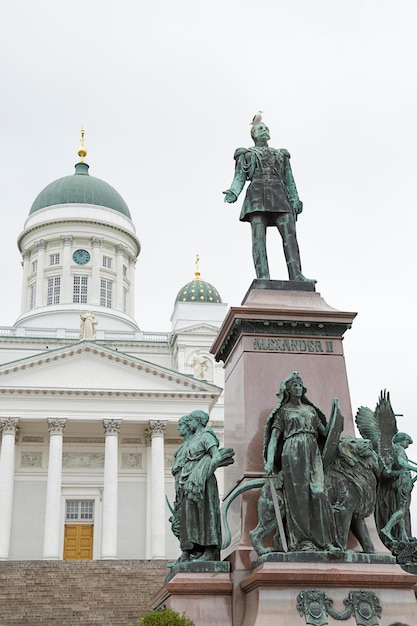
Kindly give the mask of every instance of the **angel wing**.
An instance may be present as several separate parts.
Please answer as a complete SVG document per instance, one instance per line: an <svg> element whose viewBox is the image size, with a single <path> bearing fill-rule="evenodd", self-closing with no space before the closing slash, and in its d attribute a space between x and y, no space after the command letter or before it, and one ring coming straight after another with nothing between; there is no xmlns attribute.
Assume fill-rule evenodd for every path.
<svg viewBox="0 0 417 626"><path fill-rule="evenodd" d="M375 410L375 418L379 425L380 435L380 448L379 453L383 460L385 465L390 470L394 461L393 448L392 440L394 436L398 431L395 415L391 405L389 392L383 390L380 394L379 400Z"/></svg>
<svg viewBox="0 0 417 626"><path fill-rule="evenodd" d="M387 469L391 469L393 462L393 454L392 439L397 431L396 419L391 405L389 393L385 390L381 391L374 413L369 407L361 406L356 413L355 420L360 433L365 438L370 440L374 449L380 457Z"/></svg>
<svg viewBox="0 0 417 626"><path fill-rule="evenodd" d="M376 420L374 412L366 406L360 406L356 414L355 421L362 437L371 441L374 450L379 454L380 432L379 425Z"/></svg>

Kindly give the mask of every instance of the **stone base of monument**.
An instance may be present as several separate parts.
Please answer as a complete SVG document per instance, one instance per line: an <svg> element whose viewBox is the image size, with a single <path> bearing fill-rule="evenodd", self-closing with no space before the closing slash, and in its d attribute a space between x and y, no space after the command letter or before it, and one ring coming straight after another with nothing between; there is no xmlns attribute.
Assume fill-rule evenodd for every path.
<svg viewBox="0 0 417 626"><path fill-rule="evenodd" d="M415 598L416 577L402 570L388 555L364 555L356 553L338 559L326 560L326 553L305 555L301 553L283 554L273 553L259 558L252 573L240 582L244 605L242 626L292 626L297 624L334 625L342 621L348 625L377 626L388 626L398 621L409 626L417 624L417 604Z"/></svg>
<svg viewBox="0 0 417 626"><path fill-rule="evenodd" d="M370 555L348 551L347 553L272 553L263 555L254 563L252 572L240 579L239 572L230 572L230 562L181 563L171 569L162 588L153 598L152 608L172 608L180 613L184 612L197 626L290 626L307 624L322 625L336 625L343 621L349 626L389 626L397 622L411 626L417 625L417 604L415 598L416 578L399 567L392 556L385 554Z"/></svg>
<svg viewBox="0 0 417 626"><path fill-rule="evenodd" d="M232 616L232 585L230 569L230 562L191 562L189 563L180 563L172 567L165 579L165 583L161 590L154 596L151 605L153 609L164 607L173 609L181 614L184 612L193 621L196 626L229 626L233 625Z"/></svg>
<svg viewBox="0 0 417 626"><path fill-rule="evenodd" d="M374 520L368 517L367 526L377 554L363 554L356 538L350 533L346 552L270 552L258 558L251 543L251 532L257 526L259 489L255 488L242 492L231 504L228 515L231 541L221 555L228 561L179 563L171 569L160 592L153 599L152 608L166 606L187 614L196 626L272 626L335 625L343 622L350 626L391 626L397 622L410 626L417 626L417 604L414 593L417 577L401 568L379 539ZM225 409L224 442L235 450L235 462L225 471L225 488L226 500L235 488L265 475L263 456L265 423L275 403L280 383L293 371L299 371L308 390L308 398L328 415L336 397L345 420L343 435L355 435L343 346L344 334L350 327L357 313L337 310L327 304L312 284L289 281L256 281L252 284L241 305L230 309L211 349L216 359L225 362ZM262 546L272 548L272 531Z"/></svg>

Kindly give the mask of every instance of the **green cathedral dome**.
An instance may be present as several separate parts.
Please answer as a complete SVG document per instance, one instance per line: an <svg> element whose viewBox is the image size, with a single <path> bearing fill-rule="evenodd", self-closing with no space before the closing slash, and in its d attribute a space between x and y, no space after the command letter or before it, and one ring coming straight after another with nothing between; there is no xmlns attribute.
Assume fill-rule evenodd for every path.
<svg viewBox="0 0 417 626"><path fill-rule="evenodd" d="M100 179L90 176L88 172L89 167L85 162L80 162L75 165L75 173L71 176L67 176L59 179L51 183L41 191L33 203L29 213L32 214L41 209L47 207L62 204L87 204L105 207L112 209L122 214L131 219L131 215L128 206L121 196L111 185Z"/></svg>
<svg viewBox="0 0 417 626"><path fill-rule="evenodd" d="M195 274L195 279L186 284L178 293L176 298L176 302L193 302L216 303L221 303L222 301L220 295L215 287L209 283L201 279L198 270Z"/></svg>

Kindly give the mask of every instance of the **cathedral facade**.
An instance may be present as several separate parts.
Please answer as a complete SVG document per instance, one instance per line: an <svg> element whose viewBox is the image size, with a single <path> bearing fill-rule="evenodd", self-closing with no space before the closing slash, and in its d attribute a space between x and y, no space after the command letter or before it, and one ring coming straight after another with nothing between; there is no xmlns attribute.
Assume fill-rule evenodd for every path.
<svg viewBox="0 0 417 626"><path fill-rule="evenodd" d="M202 280L197 268L194 278L180 290L174 304L170 332L143 332L135 320L135 264L141 250L127 203L113 187L89 174L82 145L74 174L59 179L46 187L34 201L17 243L22 256L21 314L12 327L0 327L0 560L171 559L178 557L179 546L169 527L169 506L175 496L170 468L174 451L181 444L177 431L178 418L198 408L211 414L211 426L223 441L223 370L209 351L227 311L215 287Z"/></svg>

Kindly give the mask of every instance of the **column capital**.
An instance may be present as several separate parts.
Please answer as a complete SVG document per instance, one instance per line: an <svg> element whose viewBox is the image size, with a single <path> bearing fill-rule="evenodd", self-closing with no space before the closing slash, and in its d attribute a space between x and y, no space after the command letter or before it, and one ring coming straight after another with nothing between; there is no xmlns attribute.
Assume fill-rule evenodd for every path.
<svg viewBox="0 0 417 626"><path fill-rule="evenodd" d="M158 436L163 437L165 433L166 429L167 421L153 420L149 420L148 425L148 429L150 433L151 437L151 439Z"/></svg>
<svg viewBox="0 0 417 626"><path fill-rule="evenodd" d="M47 418L48 428L50 435L57 434L63 434L67 420L64 418Z"/></svg>
<svg viewBox="0 0 417 626"><path fill-rule="evenodd" d="M4 418L0 419L0 431L4 434L12 434L16 435L19 427L18 425L19 421L19 418L12 418L8 417L10 418Z"/></svg>
<svg viewBox="0 0 417 626"><path fill-rule="evenodd" d="M25 248L22 252L22 257L23 261L29 260L30 258L30 250L26 249Z"/></svg>
<svg viewBox="0 0 417 626"><path fill-rule="evenodd" d="M119 435L122 420L110 419L104 419L103 421L103 425L105 433L105 435Z"/></svg>
<svg viewBox="0 0 417 626"><path fill-rule="evenodd" d="M116 247L116 254L119 255L124 255L126 250L127 250L127 246L125 246L122 244L118 244Z"/></svg>
<svg viewBox="0 0 417 626"><path fill-rule="evenodd" d="M92 238L91 236L91 241L93 248L99 248L101 247L102 239L93 236Z"/></svg>
<svg viewBox="0 0 417 626"><path fill-rule="evenodd" d="M128 258L128 260L129 266L135 268L136 264L136 258L133 256L129 255Z"/></svg>
<svg viewBox="0 0 417 626"><path fill-rule="evenodd" d="M43 238L36 243L38 250L46 250L47 246L47 243Z"/></svg>
<svg viewBox="0 0 417 626"><path fill-rule="evenodd" d="M73 236L71 235L61 235L61 239L63 243L63 246L72 246L73 240Z"/></svg>

